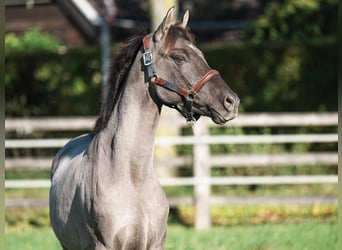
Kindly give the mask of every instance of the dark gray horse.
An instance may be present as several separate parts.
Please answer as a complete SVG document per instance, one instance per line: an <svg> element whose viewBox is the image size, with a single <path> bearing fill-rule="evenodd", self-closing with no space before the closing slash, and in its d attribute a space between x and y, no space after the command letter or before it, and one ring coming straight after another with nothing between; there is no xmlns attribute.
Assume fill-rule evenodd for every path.
<svg viewBox="0 0 342 250"><path fill-rule="evenodd" d="M210 69L201 51L194 45L192 36L186 29L189 15L187 11L179 23L173 23L173 7L168 12L158 29L152 34L135 38L119 51L114 61L109 90L93 133L81 136L70 141L58 152L54 159L51 172L50 211L51 224L57 237L64 249L163 249L166 236L169 205L153 168L153 154L156 132L162 104L176 109L189 121L194 121L201 115L210 116L215 123L223 124L237 115L239 102L237 95L231 91L217 71Z"/></svg>

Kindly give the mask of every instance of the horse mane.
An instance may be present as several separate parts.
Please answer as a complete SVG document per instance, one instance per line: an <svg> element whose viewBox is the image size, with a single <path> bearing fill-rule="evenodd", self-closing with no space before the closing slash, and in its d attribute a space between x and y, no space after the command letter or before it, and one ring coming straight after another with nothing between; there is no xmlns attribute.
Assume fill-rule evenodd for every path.
<svg viewBox="0 0 342 250"><path fill-rule="evenodd" d="M114 57L112 62L111 71L109 79L109 85L105 100L102 104L101 112L99 117L96 122L94 129L94 132L97 133L105 128L110 118L112 111L114 107L117 102L119 95L123 86L124 80L135 59L137 53L142 43L143 38L145 34L142 33L130 38L127 43L122 46L118 51Z"/></svg>

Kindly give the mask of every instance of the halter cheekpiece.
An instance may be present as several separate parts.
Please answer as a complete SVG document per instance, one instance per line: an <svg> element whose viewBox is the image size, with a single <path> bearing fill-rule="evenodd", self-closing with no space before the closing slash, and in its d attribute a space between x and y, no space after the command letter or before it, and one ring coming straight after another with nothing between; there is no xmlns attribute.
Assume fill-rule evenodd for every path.
<svg viewBox="0 0 342 250"><path fill-rule="evenodd" d="M144 50L143 57L143 63L147 71L147 75L148 79L151 83L156 84L166 89L178 94L184 98L184 106L182 107L177 105L171 106L181 113L188 123L193 123L197 121L200 115L193 113L192 109L194 100L199 90L214 76L219 74L219 72L215 70L209 70L194 86L191 90L185 90L179 87L175 84L171 82L167 81L162 78L158 77L155 71L153 63L153 59L152 54L149 48L149 41L152 35L148 33L143 39L143 46Z"/></svg>

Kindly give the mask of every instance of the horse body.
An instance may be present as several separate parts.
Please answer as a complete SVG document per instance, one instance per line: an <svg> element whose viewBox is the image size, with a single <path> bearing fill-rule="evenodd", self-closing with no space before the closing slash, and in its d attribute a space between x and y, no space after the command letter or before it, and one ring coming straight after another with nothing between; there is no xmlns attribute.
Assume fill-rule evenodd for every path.
<svg viewBox="0 0 342 250"><path fill-rule="evenodd" d="M156 132L162 105L174 106L183 104L184 98L193 98L194 93L180 95L153 83L142 67L142 59L146 50L142 50L142 38L138 38L138 42L132 42L132 47L128 47L117 56L116 71L107 99L103 106L101 115L97 121L94 132L74 139L65 145L55 156L51 169L50 214L51 224L57 237L64 249L72 250L87 249L163 249L167 231L168 202L153 168L153 155ZM193 46L185 28L188 20L188 13L184 15L182 22L173 28L171 24L172 9L152 37L148 39L149 48L156 57L154 61L155 70L173 81L180 80L187 83L181 87L193 87L190 82L195 82L210 69L199 50ZM195 112L199 115L211 116L216 123L222 124L236 116L239 100L220 77L216 75L205 78L206 82L210 80L211 84L206 84L195 99L191 99L191 108L183 113ZM122 66L125 55L132 61ZM167 85L174 89L174 84ZM201 79L201 87L205 80Z"/></svg>
<svg viewBox="0 0 342 250"><path fill-rule="evenodd" d="M141 68L133 66L130 75L140 75L139 79L128 78L127 81L131 84L126 84L119 101L121 105L114 110L106 128L98 134L89 134L75 139L68 143L55 157L52 169L52 184L50 198L50 209L61 209L53 211L54 216L51 220L54 228L58 228L55 233L66 249L98 249L101 245L105 249L162 249L166 233L168 205L165 195L153 170L153 149L154 139L159 118L159 107L153 102L148 93L136 96L136 93L149 92L143 84L143 74L133 74Z"/></svg>

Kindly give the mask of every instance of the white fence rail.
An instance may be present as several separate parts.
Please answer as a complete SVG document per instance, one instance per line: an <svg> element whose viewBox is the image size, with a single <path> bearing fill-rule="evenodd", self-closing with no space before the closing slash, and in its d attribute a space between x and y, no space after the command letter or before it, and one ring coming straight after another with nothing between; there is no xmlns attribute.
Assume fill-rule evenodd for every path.
<svg viewBox="0 0 342 250"><path fill-rule="evenodd" d="M228 136L230 135L214 136L199 136L197 137L193 136L171 137L162 137L156 139L156 145L185 145L208 144L263 144L270 143L275 144L288 143L327 142L335 142L339 139L337 134L316 134L294 135L288 134L286 135L236 135ZM59 148L65 145L70 139L71 138L66 139L19 139L5 140L5 148Z"/></svg>
<svg viewBox="0 0 342 250"><path fill-rule="evenodd" d="M253 204L258 201L264 203L266 198L260 197L254 197L249 201L245 199L221 197L211 197L211 186L218 185L250 185L254 184L265 185L294 184L337 183L337 175L283 176L252 176L214 177L210 176L210 168L216 166L227 168L245 166L280 166L303 165L338 165L338 152L311 152L307 153L258 155L249 154L229 155L210 155L209 145L213 144L244 144L317 143L338 143L338 135L333 133L315 134L282 134L260 135L221 135L217 136L209 135L209 127L215 125L207 119L202 118L194 125L194 136L157 137L156 146L171 145L193 145L193 156L186 156L169 159L155 159L155 166L176 167L194 165L194 177L183 177L161 178L161 184L165 186L194 186L194 197L169 198L170 205L191 204L196 205L196 216L195 223L197 228L205 228L210 227L209 204L235 204L239 201L243 204ZM227 126L246 127L280 127L325 126L338 127L338 113L284 113L278 114L274 113L264 114L245 114L228 123ZM46 117L44 118L16 119L5 119L6 132L15 131L22 134L29 134L35 131L90 131L95 121L95 117L58 118ZM70 138L50 138L48 139L5 139L5 150L32 148L61 148ZM6 169L50 169L52 158L27 158L6 158L5 163ZM5 188L46 188L50 186L50 180L6 180ZM325 199L321 197L281 197L277 199L273 197L271 201L281 203L286 200L299 203L330 202L337 202L337 197L329 197ZM175 120L162 119L160 126L166 127L170 125L180 127L185 125L182 118ZM18 205L18 200L8 202L9 206ZM25 205L32 203L25 201Z"/></svg>
<svg viewBox="0 0 342 250"><path fill-rule="evenodd" d="M268 113L246 114L241 114L235 119L231 121L225 126L236 127L258 127L301 126L336 126L338 122L338 115L335 111L330 113ZM38 130L47 131L61 131L84 130L88 131L92 129L96 118L94 117L45 117L43 118L9 118L5 120L5 125L6 131L24 131L28 133ZM175 120L174 119L170 120L167 118L161 120L160 125L162 126L171 124L179 127L184 126L184 119L180 118ZM208 126L213 126L212 122L208 120L203 121ZM68 127L66 129L66 123Z"/></svg>
<svg viewBox="0 0 342 250"><path fill-rule="evenodd" d="M209 185L250 185L254 184L267 185L294 184L306 184L329 183L337 183L338 179L338 176L322 175L306 175L304 176L255 176L233 177L212 177L200 178L196 177L160 178L161 185L166 186L186 186ZM7 180L5 183L5 188L50 188L50 180L40 179L42 180L27 180L24 179L20 180Z"/></svg>
<svg viewBox="0 0 342 250"><path fill-rule="evenodd" d="M338 157L337 153L323 153L318 152L314 153L290 154L255 155L248 154L230 155L211 155L208 160L210 166L221 166L227 168L255 165L261 167L265 167L272 165L275 167L280 167L292 165L336 165L338 161ZM22 158L5 159L5 163L6 169L50 169L52 161L52 157L46 158L38 158L24 157ZM180 167L186 165L191 167L194 163L193 158L189 156L185 156L181 157L177 157L170 159L155 159L155 166L162 166L171 168L174 167Z"/></svg>

